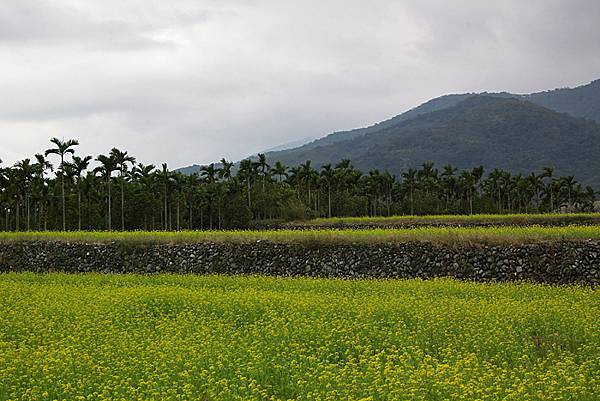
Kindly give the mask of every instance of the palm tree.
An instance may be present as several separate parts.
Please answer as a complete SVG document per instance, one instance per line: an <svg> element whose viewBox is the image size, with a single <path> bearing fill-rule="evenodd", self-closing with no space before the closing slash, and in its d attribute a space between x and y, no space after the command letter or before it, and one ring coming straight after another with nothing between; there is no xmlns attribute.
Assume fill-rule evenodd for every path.
<svg viewBox="0 0 600 401"><path fill-rule="evenodd" d="M125 229L124 204L125 203L124 196L124 186L125 174L128 169L128 165L130 164L134 165L136 160L135 157L128 155L128 151L121 151L114 147L111 151L110 156L115 160L116 166L119 171L119 175L121 198L121 230L124 231Z"/></svg>
<svg viewBox="0 0 600 401"><path fill-rule="evenodd" d="M101 202L104 197L99 191L100 186L101 187L103 179L97 176L94 171L88 171L86 175L82 178L81 182L82 192L82 197L84 198L85 206L86 220L85 218L87 228L90 229L94 228L94 225L91 219L91 215L93 202L97 204Z"/></svg>
<svg viewBox="0 0 600 401"><path fill-rule="evenodd" d="M287 171L288 170L287 166L280 161L277 161L271 170L272 174L278 177L278 181L280 182L284 179L282 178L288 176Z"/></svg>
<svg viewBox="0 0 600 401"><path fill-rule="evenodd" d="M168 230L169 226L168 221L169 221L168 206L168 201L169 189L172 175L169 170L167 163L162 163L162 169L159 176L163 186L164 206L164 231Z"/></svg>
<svg viewBox="0 0 600 401"><path fill-rule="evenodd" d="M141 187L144 201L143 209L144 221L144 228L148 228L147 215L147 209L151 210L155 203L153 201L155 198L154 193L156 181L154 172L156 167L153 164L147 165L140 163L133 168L133 174L136 180ZM154 213L152 213L152 229L154 229ZM151 205L148 207L147 207L149 203Z"/></svg>
<svg viewBox="0 0 600 401"><path fill-rule="evenodd" d="M111 190L111 177L113 172L117 170L117 164L114 158L110 154L109 156L103 155L99 155L95 160L102 164L95 169L94 170L95 173L99 173L106 181L107 185L107 206L108 210L107 217L107 228L109 231L112 230L112 225Z"/></svg>
<svg viewBox="0 0 600 401"><path fill-rule="evenodd" d="M572 194L577 183L577 181L575 181L574 176L570 175L562 178L562 183L564 187L567 191L568 207L568 211L572 213L571 207L572 209Z"/></svg>
<svg viewBox="0 0 600 401"><path fill-rule="evenodd" d="M314 180L316 175L316 171L312 168L311 161L307 160L305 163L300 165L300 174L301 178L305 183L307 188L308 198L308 202L309 208L311 205L311 184Z"/></svg>
<svg viewBox="0 0 600 401"><path fill-rule="evenodd" d="M73 176L77 177L76 178L76 182L78 194L78 229L80 232L82 223L81 202L81 197L82 193L81 189L82 179L83 172L88 168L92 157L88 155L82 158L77 156L73 156L71 163L67 163L65 166L72 170Z"/></svg>
<svg viewBox="0 0 600 401"><path fill-rule="evenodd" d="M45 151L45 157L51 154L55 154L61 157L60 158L61 162L59 166L59 170L61 179L62 197L62 223L63 231L66 231L66 214L65 193L64 170L65 157L69 154L73 155L75 152L73 147L79 145L78 141L74 139L63 141L57 138L53 138L49 141L54 144L56 148L50 148Z"/></svg>
<svg viewBox="0 0 600 401"><path fill-rule="evenodd" d="M240 162L240 165L238 175L244 178L246 182L248 208L251 209L251 180L253 177L255 172L253 162L249 159L245 159Z"/></svg>
<svg viewBox="0 0 600 401"><path fill-rule="evenodd" d="M262 178L262 190L264 193L265 189L265 179L270 167L268 163L267 162L266 155L262 153L259 153L257 162L255 162L255 165L258 171L259 171Z"/></svg>
<svg viewBox="0 0 600 401"><path fill-rule="evenodd" d="M475 189L476 179L471 170L463 170L460 175L458 181L460 187L463 194L466 194L467 198L467 201L469 205L469 212L472 216L473 212L473 193Z"/></svg>
<svg viewBox="0 0 600 401"><path fill-rule="evenodd" d="M224 179L227 181L229 181L231 177L232 173L232 169L235 163L227 161L225 158L220 159L221 167L218 171L219 178Z"/></svg>
<svg viewBox="0 0 600 401"><path fill-rule="evenodd" d="M403 179L405 185L409 188L410 200L410 210L411 216L414 215L414 191L417 181L417 171L413 169L409 169L407 172L402 174Z"/></svg>
<svg viewBox="0 0 600 401"><path fill-rule="evenodd" d="M199 184L199 178L197 173L194 173L187 176L185 180L185 200L187 204L189 212L188 221L188 229L191 230L193 229L193 210L194 202ZM224 159L221 161L223 164Z"/></svg>
<svg viewBox="0 0 600 401"><path fill-rule="evenodd" d="M545 190L548 192L550 201L550 211L554 211L554 197L553 186L556 184L553 184L553 176L554 168L552 167L543 167L543 173L539 176L543 179L544 178L548 178L549 180L548 184Z"/></svg>
<svg viewBox="0 0 600 401"><path fill-rule="evenodd" d="M320 173L321 177L327 184L328 192L328 218L332 218L331 207L331 185L333 180L335 176L335 172L332 167L331 164L327 164L323 166L322 165L321 174Z"/></svg>
<svg viewBox="0 0 600 401"><path fill-rule="evenodd" d="M172 189L174 190L176 205L176 230L180 232L180 203L181 195L183 191L185 184L185 177L183 174L175 172L171 177Z"/></svg>
<svg viewBox="0 0 600 401"><path fill-rule="evenodd" d="M484 181L483 185L487 195L491 198L496 200L497 213L502 213L502 194L504 185L505 177L505 173L503 170L497 169L492 170Z"/></svg>
<svg viewBox="0 0 600 401"><path fill-rule="evenodd" d="M42 225L43 220L45 230L47 223L47 208L45 207L48 202L48 189L45 176L46 172L54 170L51 163L47 161L43 154L35 154L36 162L34 165L35 174L34 181L35 192L37 196L37 202L39 210L37 224L38 230Z"/></svg>
<svg viewBox="0 0 600 401"><path fill-rule="evenodd" d="M200 170L201 172L201 176L205 179L207 183L212 184L216 182L217 173L218 173L217 169L215 167L214 163L212 163L206 166L202 166Z"/></svg>
<svg viewBox="0 0 600 401"><path fill-rule="evenodd" d="M443 190L443 194L445 199L446 205L446 209L448 209L450 204L454 202L454 197L457 191L457 184L458 182L455 175L458 169L451 165L445 165L441 174L441 182Z"/></svg>
<svg viewBox="0 0 600 401"><path fill-rule="evenodd" d="M30 189L31 181L33 180L34 166L30 163L30 159L24 159L24 160L17 162L14 167L15 167L18 179L17 181L18 189L17 206L19 206L19 198L22 199L24 194L24 204L26 216L26 230L30 232Z"/></svg>
<svg viewBox="0 0 600 401"><path fill-rule="evenodd" d="M4 190L7 201L7 207L6 226L8 230L10 223L10 216L12 211L15 211L15 230L20 231L20 178L21 178L16 168L7 168L4 170L3 179L5 182L5 186ZM11 206L14 202L14 208Z"/></svg>

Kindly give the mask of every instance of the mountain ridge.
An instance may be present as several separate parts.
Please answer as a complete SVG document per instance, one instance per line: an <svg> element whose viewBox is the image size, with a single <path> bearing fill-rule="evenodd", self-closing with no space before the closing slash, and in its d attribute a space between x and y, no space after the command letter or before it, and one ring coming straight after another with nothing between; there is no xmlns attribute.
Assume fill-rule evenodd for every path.
<svg viewBox="0 0 600 401"><path fill-rule="evenodd" d="M473 163L483 164L487 168L506 168L511 171L526 170L538 170L547 165L556 165L554 159L559 160L556 170L569 173L569 165L578 165L581 156L595 166L586 149L576 143L570 143L567 137L587 138L587 133L594 132L592 141L586 145L594 150L600 139L595 132L600 129L600 79L575 88L563 88L529 94L512 94L507 92L451 94L432 99L408 111L371 126L347 131L338 131L296 148L267 153L267 158L273 162L278 160L292 166L311 159L316 167L348 157L358 167L366 171L376 168L385 169L397 174L424 161L431 161L441 164L451 163L461 168L474 167ZM534 165L516 161L511 152L519 152L518 148L508 148L490 136L490 132L508 137L512 145L521 140L521 146L533 153L543 152L545 157L535 159L545 165ZM457 135L457 128L471 134L469 141L457 144L444 136L444 123L453 129L447 130L446 135ZM486 146L509 152L486 160L470 157L468 149L481 155L486 153ZM583 172L581 166L574 170L578 179L583 175L583 181L600 187L600 176L596 177L593 173ZM419 139L415 130L420 130L420 136L434 135L438 143L445 143L453 146L446 152L438 149L437 144L426 138ZM540 129L563 135L563 144L553 135L550 145L548 137L544 137ZM433 121L437 118L451 118L467 119L469 124L456 124L456 120ZM531 143L523 135L533 128L535 140ZM494 106L484 112L483 103ZM390 160L390 154L395 152L399 156ZM571 148L578 149L579 154L573 154ZM474 142L478 143L478 149L473 149ZM505 101L495 102L489 99L500 99ZM566 159L561 154L570 155ZM378 154L388 155L382 158ZM487 142L480 142L484 137Z"/></svg>
<svg viewBox="0 0 600 401"><path fill-rule="evenodd" d="M270 154L270 160L280 160L289 165L294 165L310 159L317 166L349 158L356 167L366 172L372 169L388 170L395 175L426 162L434 162L439 167L445 164L451 164L459 168L470 168L481 164L488 169L501 168L514 172L540 170L546 166L555 166L558 174L574 174L582 183L600 185L600 176L594 175L594 171L600 171L600 164L594 155L600 154L600 125L595 122L553 111L522 99L477 95L463 100L454 106L428 113L416 118L404 121L371 134L306 150L299 148L274 157Z"/></svg>

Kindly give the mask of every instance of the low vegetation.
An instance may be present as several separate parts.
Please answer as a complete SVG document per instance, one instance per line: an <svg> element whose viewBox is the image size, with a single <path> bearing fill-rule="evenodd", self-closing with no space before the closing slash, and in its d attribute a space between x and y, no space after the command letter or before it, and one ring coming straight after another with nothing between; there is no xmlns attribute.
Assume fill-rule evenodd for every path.
<svg viewBox="0 0 600 401"><path fill-rule="evenodd" d="M600 239L600 226L582 226L570 225L553 227L534 226L462 227L421 227L406 229L354 229L350 230L338 229L294 230L265 230L197 231L164 232L160 231L151 232L143 231L108 232L104 231L92 232L81 231L73 232L0 232L0 242L36 241L111 242L150 243L239 242L268 241L278 243L363 243L422 241L431 241L447 243L473 242L496 243L577 240Z"/></svg>
<svg viewBox="0 0 600 401"><path fill-rule="evenodd" d="M600 390L600 331L598 325L600 306L597 290L574 287L556 287L527 284L477 284L449 280L367 281L269 278L265 277L81 275L14 273L0 275L0 400L90 400L113 399L142 400L154 399L241 400L258 399L337 400L341 399L400 400L596 400Z"/></svg>
<svg viewBox="0 0 600 401"><path fill-rule="evenodd" d="M574 214L554 213L547 213L543 214L485 214L463 215L437 215L415 216L408 215L396 216L350 217L317 218L305 221L292 222L287 225L291 227L313 226L326 227L361 226L395 226L462 225L515 225L519 226L532 225L561 225L577 223L600 224L600 213L578 213Z"/></svg>

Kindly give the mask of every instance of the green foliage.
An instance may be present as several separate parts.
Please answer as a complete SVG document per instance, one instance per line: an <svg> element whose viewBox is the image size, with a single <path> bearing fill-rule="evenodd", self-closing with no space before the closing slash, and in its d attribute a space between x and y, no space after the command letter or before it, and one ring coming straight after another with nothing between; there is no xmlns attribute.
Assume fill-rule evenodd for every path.
<svg viewBox="0 0 600 401"><path fill-rule="evenodd" d="M450 280L366 281L237 277L28 274L0 274L0 373L0 400L80 400L122 399L127 400L289 400L488 400L596 400L599 392L600 344L598 293L592 289L524 284L476 284Z"/></svg>
<svg viewBox="0 0 600 401"><path fill-rule="evenodd" d="M440 170L432 163L423 163L419 169L409 169L397 178L386 171L372 170L365 174L354 167L349 159L342 160L334 166L326 165L318 171L309 159L299 166L290 168L277 161L272 168L265 155L259 155L258 161L242 160L236 173L232 171L233 164L222 158L220 165L202 166L201 175L194 174L187 176L179 172L172 172L165 163L157 170L154 165L134 164L136 160L125 151L113 149L109 155L99 155L95 161L100 164L91 171L87 171L91 157L72 156L70 161L63 158L75 152L70 148L62 152L61 169L56 177L48 176L52 166L40 155L36 155L36 164L27 158L8 168L0 168L0 229L5 231L62 230L175 230L248 228L252 221L283 220L299 220L323 217L360 216L390 216L400 214L432 214L521 213L556 211L574 212L593 211L595 192L591 187L584 187L571 176L556 176L552 167L546 167L539 173L513 174L501 169L494 169L485 176L483 166L459 171L454 165L446 165ZM60 146L75 146L70 142Z"/></svg>

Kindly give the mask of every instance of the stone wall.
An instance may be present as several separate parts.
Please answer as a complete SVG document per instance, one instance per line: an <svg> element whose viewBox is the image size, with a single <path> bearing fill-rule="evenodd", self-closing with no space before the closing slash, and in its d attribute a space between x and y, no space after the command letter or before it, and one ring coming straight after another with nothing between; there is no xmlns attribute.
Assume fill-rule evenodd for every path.
<svg viewBox="0 0 600 401"><path fill-rule="evenodd" d="M114 273L158 273L162 272L208 274L258 274L292 276L400 278L452 276L461 279L480 281L515 281L522 280L557 284L576 283L594 286L600 284L600 241L574 242L555 242L509 245L460 244L450 245L419 242L396 244L276 244L267 242L243 243L149 244L134 244L120 242L97 244L40 241L40 242L0 243L0 272L19 271L50 272L57 271L73 273L93 272Z"/></svg>

